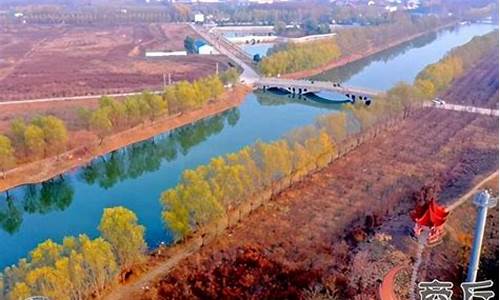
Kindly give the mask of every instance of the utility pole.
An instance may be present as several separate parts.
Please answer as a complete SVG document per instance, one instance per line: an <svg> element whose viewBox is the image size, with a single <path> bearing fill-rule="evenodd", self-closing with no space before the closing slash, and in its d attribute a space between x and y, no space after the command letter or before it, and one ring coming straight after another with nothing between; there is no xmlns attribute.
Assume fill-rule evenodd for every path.
<svg viewBox="0 0 500 300"><path fill-rule="evenodd" d="M166 77L164 72L163 74L163 90L167 89L166 88Z"/></svg>
<svg viewBox="0 0 500 300"><path fill-rule="evenodd" d="M172 83L171 74L169 71L168 76L168 85L171 85Z"/></svg>
<svg viewBox="0 0 500 300"><path fill-rule="evenodd" d="M216 71L215 72L217 76L219 73L219 65L217 61L216 63Z"/></svg>
<svg viewBox="0 0 500 300"><path fill-rule="evenodd" d="M466 282L475 282L479 265L482 243L486 222L488 208L494 207L496 204L496 199L491 197L487 190L485 190L475 195L473 202L477 207L477 216L475 228L475 232L473 244L472 246Z"/></svg>

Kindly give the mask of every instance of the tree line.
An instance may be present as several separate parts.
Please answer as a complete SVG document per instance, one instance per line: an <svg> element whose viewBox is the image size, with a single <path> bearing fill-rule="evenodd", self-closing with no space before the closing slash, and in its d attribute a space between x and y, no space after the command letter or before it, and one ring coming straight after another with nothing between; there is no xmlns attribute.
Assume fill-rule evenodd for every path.
<svg viewBox="0 0 500 300"><path fill-rule="evenodd" d="M290 43L276 45L268 51L268 56L261 60L259 67L263 74L271 76L305 70L321 66L344 55L351 55L354 53L362 53L370 49L374 49L386 46L389 43L402 39L414 34L420 33L437 27L451 20L450 19L433 17L413 17L406 14L396 14L392 22L382 24L375 26L366 26L354 28L341 29L337 31L337 35L333 39L297 44Z"/></svg>
<svg viewBox="0 0 500 300"><path fill-rule="evenodd" d="M50 155L58 154L66 150L68 142L68 132L64 122L56 117L50 116L37 116L27 123L22 119L19 118L12 121L10 125L10 138L6 135L0 134L0 173L15 166L18 160L26 159L31 160L44 158Z"/></svg>
<svg viewBox="0 0 500 300"><path fill-rule="evenodd" d="M17 265L5 268L4 272L0 274L0 297L12 300L25 299L34 295L42 295L51 299L66 300L86 299L92 296L98 296L110 282L118 277L122 277L135 265L143 261L147 246L144 240L144 227L137 224L137 218L134 213L122 207L105 208L98 228L100 233L99 237L92 239L86 235L73 236L65 237L61 245L50 240L41 243L31 251L28 257L20 259Z"/></svg>
<svg viewBox="0 0 500 300"><path fill-rule="evenodd" d="M104 96L99 99L99 106L95 109L79 108L77 114L83 127L94 132L99 138L101 143L106 136L114 132L135 126L146 121L153 121L161 116L177 114L201 107L211 100L216 100L224 91L224 85L236 83L239 77L237 69L232 68L220 74L206 77L192 82L184 81L168 86L162 94L156 94L146 91L138 95L130 96L123 100L118 100L108 96ZM51 115L35 117L28 123L18 118L11 122L10 131L6 134L0 134L0 173L4 175L5 171L14 167L19 163L36 160L64 152L68 146L68 131L63 120Z"/></svg>
<svg viewBox="0 0 500 300"><path fill-rule="evenodd" d="M434 97L436 93L445 90L455 78L459 77L465 70L469 69L481 58L490 53L498 43L498 29L483 36L475 37L469 42L453 49L442 59L438 62L427 66L418 74L415 84L417 88L421 90L423 94L429 98Z"/></svg>
<svg viewBox="0 0 500 300"><path fill-rule="evenodd" d="M177 240L181 240L201 227L263 191L297 180L313 171L326 166L339 151L346 140L397 118L404 118L411 114L413 108L420 105L421 101L427 99L426 90L417 85L418 77L413 84L400 83L376 99L372 105L357 104L349 105L347 111L319 116L314 124L293 130L277 141L267 143L259 142L234 153L212 159L210 163L184 172L178 185L164 192L160 198L163 208L161 215L166 227L174 233ZM133 212L121 207L105 209L99 228L101 236L93 240L85 235L65 238L61 245L49 240L38 245L27 258L19 260L18 265L6 268L0 276L0 294L10 299L23 299L34 294L43 295L53 299L83 299L92 294L98 295L114 278L122 277L136 264L142 261L147 246L144 240L144 228L137 224L137 219ZM463 71L471 67L482 57L477 52L486 54L496 48L499 32L495 32L474 39L467 44L452 51L435 65L447 65L451 58L462 60ZM428 80L434 84L433 79Z"/></svg>
<svg viewBox="0 0 500 300"><path fill-rule="evenodd" d="M285 45L278 46L279 50L271 50L272 54L263 58L259 65L261 72L268 76L273 76L317 67L327 63L332 60L340 57L341 51L336 42L335 39L326 39L328 40L317 41L306 43L289 43Z"/></svg>
<svg viewBox="0 0 500 300"><path fill-rule="evenodd" d="M326 165L341 148L346 139L366 132L397 118L407 118L415 107L421 107L421 103L449 86L454 78L458 77L482 57L497 46L498 40L498 32L493 32L487 35L476 38L467 44L452 51L438 62L425 68L413 84L399 83L385 93L377 97L369 107L360 102L348 106L345 112L336 113L319 116L314 124L293 130L282 139L269 143L259 142L234 153L212 159L210 163L191 170L184 171L179 184L163 193L160 200L163 207L162 218L168 229L172 230L179 241L204 225L227 213L230 209L283 181L290 182ZM428 78L423 75L429 73L428 69L445 71L450 74ZM461 58L469 59L465 67ZM429 89L430 86L439 86L439 89Z"/></svg>

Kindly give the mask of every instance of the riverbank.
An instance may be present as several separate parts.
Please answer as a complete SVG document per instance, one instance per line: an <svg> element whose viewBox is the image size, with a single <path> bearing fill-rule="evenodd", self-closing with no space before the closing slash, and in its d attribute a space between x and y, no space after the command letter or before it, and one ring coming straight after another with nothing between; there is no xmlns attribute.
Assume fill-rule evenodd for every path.
<svg viewBox="0 0 500 300"><path fill-rule="evenodd" d="M0 178L0 192L13 188L20 185L37 183L45 181L64 173L70 171L87 164L93 159L131 144L148 139L163 132L177 128L217 114L238 106L242 103L246 95L251 89L249 86L239 85L224 93L218 101L212 102L201 108L188 112L160 118L152 122L147 122L123 131L115 133L105 138L101 144L97 140L90 144L81 145L62 154L22 165L5 172L5 178Z"/></svg>
<svg viewBox="0 0 500 300"><path fill-rule="evenodd" d="M110 299L174 299L168 292L174 289L188 294L198 287L202 290L213 280L224 280L219 277L215 279L210 272L211 268L227 260L226 253L246 245L258 245L275 261L298 268L320 273L326 288L342 291L341 298L352 299L358 296L363 299L375 298L378 287L379 273L384 274L391 265L401 263L402 252L411 245L407 231L408 211L414 208L415 200L413 195L430 182L443 188L438 201L446 202L463 194L495 169L498 163L498 134L497 119L476 114L445 111L431 108L423 108L406 119L395 123L397 130L383 130L370 136L340 159L336 159L324 169L311 175L276 194L273 199L243 219L235 226L207 246L203 234L195 240L189 240L184 252L166 252L164 266L145 276L154 282L140 279L114 293ZM491 77L480 78L476 70L469 73L466 81L457 81L443 97L448 100L453 89L461 89L464 99L487 102L494 87L485 88ZM495 69L497 65L489 66L490 61L486 58L481 67ZM373 230L382 226L384 235L374 236ZM470 97L477 89L486 90L478 97ZM386 255L376 256L383 250ZM393 248L392 243L397 243L397 249ZM198 278L206 278L202 284Z"/></svg>
<svg viewBox="0 0 500 300"><path fill-rule="evenodd" d="M457 24L457 22L453 22L435 28L431 30L429 30L409 36L403 39L398 40L387 44L383 47L371 48L366 51L362 53L356 53L348 56L342 57L339 59L335 59L324 65L311 69L284 74L281 75L282 78L293 79L299 79L308 77L316 75L330 70L356 61L362 59L397 46L406 42L408 42L429 33L438 31L452 26Z"/></svg>

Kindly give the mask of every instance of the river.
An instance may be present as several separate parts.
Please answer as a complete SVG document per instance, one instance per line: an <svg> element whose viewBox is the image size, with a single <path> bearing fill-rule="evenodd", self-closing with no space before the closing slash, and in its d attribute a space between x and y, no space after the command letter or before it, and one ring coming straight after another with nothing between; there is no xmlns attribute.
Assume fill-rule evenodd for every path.
<svg viewBox="0 0 500 300"><path fill-rule="evenodd" d="M278 95L267 92L255 92L247 95L244 103L239 107L218 115L172 131L161 134L149 140L134 144L94 160L91 164L40 184L22 186L0 195L0 268L16 262L19 258L24 257L39 243L49 238L60 243L64 236L85 233L93 237L98 235L97 227L104 207L124 206L136 212L140 223L146 227L146 238L149 246L153 247L162 242L169 243L172 238L171 233L164 226L160 218L161 207L158 200L162 191L176 185L183 170L207 163L213 157L235 151L258 140L268 141L276 139L293 128L312 123L317 115L342 109L341 104L333 104L313 98L292 98L286 95ZM476 35L480 35L495 29L496 25L472 24L427 35L416 40L329 72L315 76L314 78L342 81L350 84L385 90L401 80L412 81L417 73L427 64L437 61L450 49L466 42Z"/></svg>

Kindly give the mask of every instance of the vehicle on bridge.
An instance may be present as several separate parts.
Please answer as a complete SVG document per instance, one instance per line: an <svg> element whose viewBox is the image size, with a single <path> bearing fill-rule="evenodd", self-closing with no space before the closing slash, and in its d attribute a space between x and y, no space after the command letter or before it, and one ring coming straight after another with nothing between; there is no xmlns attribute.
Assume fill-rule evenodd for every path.
<svg viewBox="0 0 500 300"><path fill-rule="evenodd" d="M437 105L445 105L446 103L445 101L440 98L436 98L432 100L433 103Z"/></svg>

